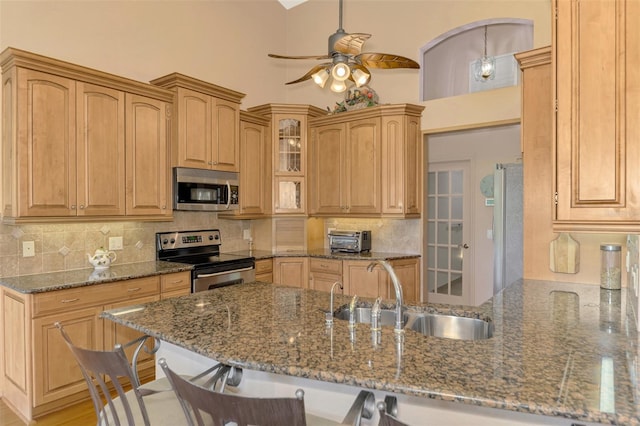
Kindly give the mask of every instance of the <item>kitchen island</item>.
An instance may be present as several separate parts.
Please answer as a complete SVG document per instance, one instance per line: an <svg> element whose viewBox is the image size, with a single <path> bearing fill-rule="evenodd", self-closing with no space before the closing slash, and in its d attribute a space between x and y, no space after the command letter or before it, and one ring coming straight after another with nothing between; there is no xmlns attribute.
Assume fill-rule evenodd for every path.
<svg viewBox="0 0 640 426"><path fill-rule="evenodd" d="M398 395L400 419L416 425L429 423L444 411L446 419L464 413L497 419L507 417L506 424L640 424L639 393L636 375L638 352L636 330L627 319L626 291L608 292L596 286L526 280L514 284L480 307L475 308L429 304L412 308L491 320L495 326L493 337L485 340L467 341L428 337L406 329L402 343L398 342L391 327L383 327L380 340L374 343L368 324L358 324L353 334L345 321L336 320L330 329L325 324L325 312L329 306L329 296L325 293L258 282L105 312L103 317L155 337L175 347L203 357L286 381L308 390L309 409L321 410L311 399L318 383L318 392L334 389L337 396L351 388L354 395L362 388L374 390L378 400L389 394ZM336 295L336 308L349 302L349 297Z"/></svg>

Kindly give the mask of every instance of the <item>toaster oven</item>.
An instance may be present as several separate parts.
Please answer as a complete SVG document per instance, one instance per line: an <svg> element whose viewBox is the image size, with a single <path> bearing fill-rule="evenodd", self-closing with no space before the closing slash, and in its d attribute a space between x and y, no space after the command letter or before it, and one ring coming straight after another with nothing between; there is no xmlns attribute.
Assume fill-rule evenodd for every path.
<svg viewBox="0 0 640 426"><path fill-rule="evenodd" d="M352 253L367 252L371 250L371 231L345 231L333 230L328 233L329 239L329 244L331 251L347 252Z"/></svg>

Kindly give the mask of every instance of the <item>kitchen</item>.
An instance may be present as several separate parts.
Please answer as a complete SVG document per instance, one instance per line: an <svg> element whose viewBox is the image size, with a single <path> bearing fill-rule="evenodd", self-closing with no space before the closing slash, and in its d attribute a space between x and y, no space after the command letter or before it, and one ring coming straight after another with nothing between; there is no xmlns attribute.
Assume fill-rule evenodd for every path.
<svg viewBox="0 0 640 426"><path fill-rule="evenodd" d="M143 81L177 71L247 93L242 102L243 107L278 102L311 104L321 107L334 105L335 95L302 85L285 88L284 83L306 71L305 65L286 64L268 59L265 54L294 40L300 44L286 50L292 53L315 51L324 44L326 35L335 29L335 10L322 2L312 2L307 6L284 11L277 3L260 2L249 8L243 7L242 2L205 4L198 2L182 8L178 3L142 4L122 2L116 12L106 3L55 5L4 2L0 4L1 27L0 40L1 47L14 46ZM224 251L246 250L249 242L243 238L244 231L254 226L243 221L222 220L212 215L188 212L175 214L173 223L112 222L104 224L66 224L2 226L2 235L7 252L2 253L2 276L45 272L86 267L86 252L106 243L111 236L124 236L124 248L119 257L131 261L151 260L155 258L154 232L175 229L220 228L224 237ZM535 22L534 47L547 46L551 40L550 4L546 1L484 3L482 8L471 7L463 2L452 4L444 2L408 2L405 8L380 2L360 8L360 2L346 2L346 12L352 17L357 7L358 22L347 21L350 29L371 31L375 36L368 46L413 57L420 45L453 27L497 15L511 15L531 19ZM426 109L422 116L422 130L428 133L436 130L519 119L519 88L514 87L424 103ZM385 103L421 103L418 97L418 74L414 72L396 71L385 74L376 72L372 83ZM419 219L383 221L382 227L374 228L374 245L376 235L420 235L423 230ZM591 238L581 253L583 265L598 264L598 240ZM387 252L420 252L420 246L394 246L394 239L382 241ZM18 241L36 241L36 257L23 259ZM599 277L581 272L578 276L561 275L558 279L597 283ZM394 26L378 24L381 16L391 16L407 30L397 34ZM308 14L314 16L324 26L310 33L305 18ZM184 38L179 38L166 28L180 28L180 22L195 23L184 29ZM256 234L254 241L255 249L270 249L270 242ZM233 33L238 44L214 43ZM63 246L71 250L66 257L57 253ZM233 67L219 67L220 57ZM273 17L268 27L264 25L264 16ZM546 271L549 264L543 263L537 270ZM439 19L438 7L447 20ZM260 69L260 79L256 78L255 71ZM100 16L98 29L94 17ZM217 23L211 26L212 15ZM85 34L100 34L94 38Z"/></svg>

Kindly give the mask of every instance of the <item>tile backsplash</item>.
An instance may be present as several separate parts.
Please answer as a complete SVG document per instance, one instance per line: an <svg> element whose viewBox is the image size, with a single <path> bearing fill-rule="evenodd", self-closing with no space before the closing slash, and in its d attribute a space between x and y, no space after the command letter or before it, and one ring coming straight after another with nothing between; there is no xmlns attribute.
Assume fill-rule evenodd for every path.
<svg viewBox="0 0 640 426"><path fill-rule="evenodd" d="M117 257L116 264L130 263L155 260L156 253L155 242L155 233L165 231L217 228L221 230L222 238L221 250L226 252L247 249L247 242L242 239L242 230L250 226L243 221L237 220L219 220L216 214L197 212L176 212L172 222L106 222L8 225L0 224L0 277L43 273L85 268L91 268L86 253L93 254L98 247L108 248L109 237L123 236L123 249L116 251ZM25 241L33 241L35 245L35 257L22 257L22 248Z"/></svg>

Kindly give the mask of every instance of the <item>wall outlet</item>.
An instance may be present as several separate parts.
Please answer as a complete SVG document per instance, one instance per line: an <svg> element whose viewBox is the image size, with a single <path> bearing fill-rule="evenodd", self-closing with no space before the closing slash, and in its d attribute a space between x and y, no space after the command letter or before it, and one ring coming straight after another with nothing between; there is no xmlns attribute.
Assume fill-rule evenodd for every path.
<svg viewBox="0 0 640 426"><path fill-rule="evenodd" d="M122 235L117 237L109 237L109 250L122 250L123 248L123 239Z"/></svg>
<svg viewBox="0 0 640 426"><path fill-rule="evenodd" d="M34 241L24 241L23 244L23 257L31 257L35 256L35 245Z"/></svg>
<svg viewBox="0 0 640 426"><path fill-rule="evenodd" d="M246 240L251 240L251 230L249 229L244 229L243 232L243 239Z"/></svg>

